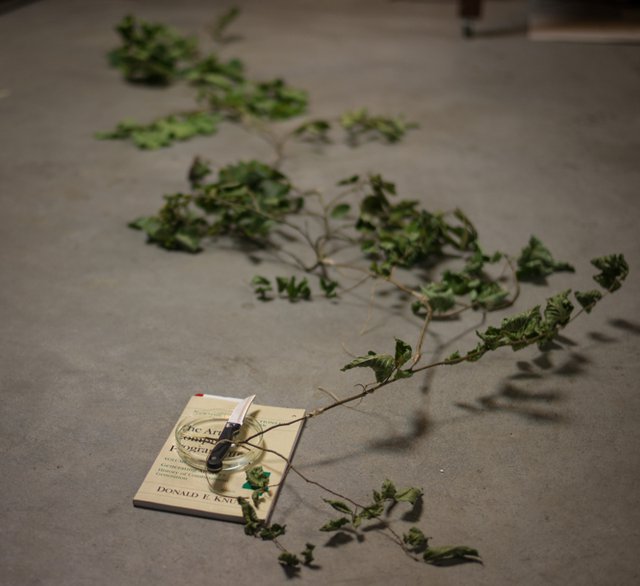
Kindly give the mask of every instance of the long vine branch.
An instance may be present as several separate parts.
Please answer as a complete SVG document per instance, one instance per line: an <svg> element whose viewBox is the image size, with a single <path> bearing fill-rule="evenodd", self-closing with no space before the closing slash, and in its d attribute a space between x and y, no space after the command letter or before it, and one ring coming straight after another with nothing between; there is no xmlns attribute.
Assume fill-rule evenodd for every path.
<svg viewBox="0 0 640 586"><path fill-rule="evenodd" d="M630 270L622 254L611 254L591 260L600 272L593 277L602 290L574 291L574 298L581 308L575 313L568 289L546 299L546 303L502 319L501 323L476 332L480 342L473 349L422 365L428 331L436 320L454 320L467 311L492 312L514 306L520 295L520 282L543 281L555 272L575 270L568 262L556 260L539 238L532 236L517 256L500 251L489 254L483 249L475 226L461 209L443 212L426 210L417 199L399 198L395 184L377 173L354 174L338 181L332 193L296 186L281 170L291 143L312 143L324 148L330 146L338 130L346 143L355 148L376 139L392 146L418 126L402 117L371 113L364 107L327 118L310 118L283 133L276 133L269 122L294 118L307 113L308 93L279 80L250 79L239 59L223 60L216 51L203 55L195 38L183 37L165 25L149 23L127 16L115 27L123 44L109 54L110 63L130 82L163 85L181 81L189 84L196 92L196 107L145 123L123 120L113 130L97 134L99 139L129 141L141 149L157 149L198 136L213 136L223 123L236 123L263 139L273 150L273 162L246 161L215 168L198 157L188 170L189 191L167 195L158 213L133 220L130 226L145 233L148 241L165 249L199 253L207 242L222 238L243 241L280 259L298 274L270 278L256 274L251 281L258 300L287 299L291 302L310 301L320 292L328 299L347 297L369 280L389 284L403 301L409 300L418 332L415 348L396 338L393 354L370 350L366 355L355 356L341 369L370 368L376 381L358 385L359 391L308 412L296 420L272 425L242 441L257 448L251 441L278 428L303 422L350 404L396 382L438 367L472 363L505 346L515 351L534 345L544 348L575 318L590 311L601 299L619 288ZM366 506L308 477L279 452L260 447L286 460L287 467L306 482L341 500L325 501L343 516L329 521L321 531L356 529L365 520L379 520L389 537L413 559L418 551L426 563L438 563L453 559L478 560L478 551L464 546L432 548L417 526L401 537L382 516L385 503L408 502L414 506L423 493L418 489L399 490L388 480ZM308 543L299 556L288 551L278 539L285 531L284 526L259 523L251 504L239 498L245 520L245 533L273 541L281 552L279 561L290 569L313 563L313 545ZM239 10L234 8L220 17L210 32L217 48L230 41L225 30L238 18ZM257 500L268 488L268 480L256 467L246 473ZM504 288L504 274L495 275L501 260L514 285ZM359 275L354 285L344 285L340 282L349 272ZM376 293L372 288L370 310ZM309 279L319 279L317 288Z"/></svg>

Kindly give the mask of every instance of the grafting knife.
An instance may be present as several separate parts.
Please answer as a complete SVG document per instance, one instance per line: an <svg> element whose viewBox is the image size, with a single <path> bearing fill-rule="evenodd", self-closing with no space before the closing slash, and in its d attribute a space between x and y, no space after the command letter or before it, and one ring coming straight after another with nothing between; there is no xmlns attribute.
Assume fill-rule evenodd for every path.
<svg viewBox="0 0 640 586"><path fill-rule="evenodd" d="M215 473L219 472L222 468L224 458L231 447L233 438L237 434L241 427L245 417L256 395L252 395L242 400L240 400L232 412L223 429L215 445L209 454L206 465L208 471Z"/></svg>

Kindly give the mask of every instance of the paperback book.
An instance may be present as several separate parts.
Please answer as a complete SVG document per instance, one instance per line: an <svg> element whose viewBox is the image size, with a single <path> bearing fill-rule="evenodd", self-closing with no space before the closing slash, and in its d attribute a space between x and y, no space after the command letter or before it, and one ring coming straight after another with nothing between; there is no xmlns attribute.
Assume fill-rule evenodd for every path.
<svg viewBox="0 0 640 586"><path fill-rule="evenodd" d="M196 394L189 401L133 499L136 506L239 522L243 521L241 508L237 501L238 497L250 498L254 489L246 480L246 470L260 465L270 481L268 491L264 492L256 511L259 518L268 522L284 479L287 463L281 456L291 459L301 431L303 421L295 421L304 416L304 410L252 404L241 429L224 461L223 470L215 475L206 470L206 459L238 400L214 395ZM267 431L260 433L275 425L287 424ZM249 444L241 444L246 438Z"/></svg>

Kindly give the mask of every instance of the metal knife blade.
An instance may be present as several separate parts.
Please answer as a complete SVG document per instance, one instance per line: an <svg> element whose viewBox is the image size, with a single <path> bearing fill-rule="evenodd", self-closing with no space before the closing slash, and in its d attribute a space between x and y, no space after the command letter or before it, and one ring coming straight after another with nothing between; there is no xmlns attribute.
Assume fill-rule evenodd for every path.
<svg viewBox="0 0 640 586"><path fill-rule="evenodd" d="M206 465L209 472L216 473L221 471L223 464L223 460L230 448L233 442L233 437L237 434L241 427L245 417L256 395L252 395L240 401L233 410L220 435L217 442L209 454Z"/></svg>

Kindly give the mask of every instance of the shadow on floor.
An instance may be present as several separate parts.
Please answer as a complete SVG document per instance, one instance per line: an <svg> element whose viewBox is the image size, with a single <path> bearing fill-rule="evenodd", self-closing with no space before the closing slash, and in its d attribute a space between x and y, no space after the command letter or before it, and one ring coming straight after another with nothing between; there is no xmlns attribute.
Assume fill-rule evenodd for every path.
<svg viewBox="0 0 640 586"><path fill-rule="evenodd" d="M0 16L15 10L32 3L36 2L38 0L0 0Z"/></svg>
<svg viewBox="0 0 640 586"><path fill-rule="evenodd" d="M479 397L473 402L457 402L456 406L472 414L482 414L500 412L512 414L522 417L527 420L540 423L561 423L566 421L566 417L552 407L563 401L564 397L562 392L553 390L531 391L518 386L517 381L530 380L542 380L549 376L574 377L585 373L589 360L582 354L572 351L558 364L554 364L551 353L545 351L531 361L516 361L517 372L508 377L506 381L494 392Z"/></svg>

